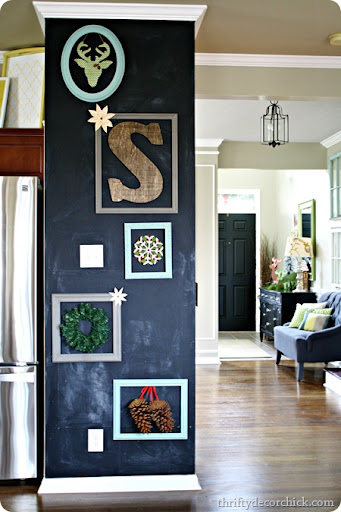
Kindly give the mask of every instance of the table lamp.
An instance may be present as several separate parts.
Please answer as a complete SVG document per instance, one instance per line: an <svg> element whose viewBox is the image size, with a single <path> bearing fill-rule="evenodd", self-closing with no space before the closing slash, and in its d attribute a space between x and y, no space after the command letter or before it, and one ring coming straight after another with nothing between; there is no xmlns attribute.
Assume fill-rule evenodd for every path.
<svg viewBox="0 0 341 512"><path fill-rule="evenodd" d="M297 278L296 276L297 284L296 288L293 292L304 292L303 283L303 273L304 269L303 262L304 264L303 257L313 258L313 251L312 242L311 238L305 237L288 237L285 250L285 256L296 258L297 262Z"/></svg>

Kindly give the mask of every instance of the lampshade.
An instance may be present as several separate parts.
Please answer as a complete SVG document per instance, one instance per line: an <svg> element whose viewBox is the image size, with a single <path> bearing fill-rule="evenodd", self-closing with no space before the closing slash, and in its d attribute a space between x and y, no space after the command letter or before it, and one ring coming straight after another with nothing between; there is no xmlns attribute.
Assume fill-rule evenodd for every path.
<svg viewBox="0 0 341 512"><path fill-rule="evenodd" d="M289 132L289 120L288 115L284 115L281 108L276 100L276 102L271 102L269 106L267 107L266 112L261 118L261 143L274 147L278 145L282 145L289 142L288 134Z"/></svg>
<svg viewBox="0 0 341 512"><path fill-rule="evenodd" d="M313 250L311 238L305 237L288 237L285 250L285 256L296 257L307 257L311 258L314 254L313 255Z"/></svg>

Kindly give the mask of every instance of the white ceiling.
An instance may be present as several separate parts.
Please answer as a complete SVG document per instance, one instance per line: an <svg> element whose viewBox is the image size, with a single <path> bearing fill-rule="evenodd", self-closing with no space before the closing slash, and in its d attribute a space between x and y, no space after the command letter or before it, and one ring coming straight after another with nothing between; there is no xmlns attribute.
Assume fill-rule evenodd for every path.
<svg viewBox="0 0 341 512"><path fill-rule="evenodd" d="M265 112L270 102L262 100L218 100L212 99L204 100L198 98L195 102L195 133L196 139L220 139L231 141L260 142L260 118ZM289 114L289 142L320 142L341 130L341 102L327 101L280 101L278 105L282 106L283 114Z"/></svg>

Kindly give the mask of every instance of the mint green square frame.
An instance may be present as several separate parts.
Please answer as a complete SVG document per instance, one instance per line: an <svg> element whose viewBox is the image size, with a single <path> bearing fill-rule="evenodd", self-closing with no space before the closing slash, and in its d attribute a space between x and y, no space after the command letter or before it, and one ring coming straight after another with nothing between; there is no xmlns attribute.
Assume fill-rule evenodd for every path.
<svg viewBox="0 0 341 512"><path fill-rule="evenodd" d="M143 440L147 441L154 440L188 440L188 379L124 379L113 381L113 440ZM125 433L121 432L121 387L143 387L146 386L165 387L172 386L180 388L180 432L164 433L151 433L147 434L141 433Z"/></svg>
<svg viewBox="0 0 341 512"><path fill-rule="evenodd" d="M124 226L125 248L125 279L159 279L172 278L172 227L170 222L160 222L158 223L125 223ZM131 234L132 230L139 230L141 229L145 229L147 233L154 229L160 229L165 231L164 240L165 250L164 254L165 262L165 272L132 272L132 260L133 254L131 240Z"/></svg>

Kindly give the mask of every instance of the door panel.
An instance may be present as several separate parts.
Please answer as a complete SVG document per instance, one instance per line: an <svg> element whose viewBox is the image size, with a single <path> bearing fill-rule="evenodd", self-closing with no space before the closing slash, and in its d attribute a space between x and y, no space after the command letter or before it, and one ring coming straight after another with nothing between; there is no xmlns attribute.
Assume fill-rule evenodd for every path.
<svg viewBox="0 0 341 512"><path fill-rule="evenodd" d="M245 264L245 240L240 240L240 239L234 241L234 274L236 275L240 274L244 275L246 271Z"/></svg>
<svg viewBox="0 0 341 512"><path fill-rule="evenodd" d="M234 286L234 316L237 317L244 317L246 312L245 310L246 294L246 290L244 286Z"/></svg>
<svg viewBox="0 0 341 512"><path fill-rule="evenodd" d="M223 313L225 311L226 307L225 301L226 293L226 287L224 286L219 286L219 314Z"/></svg>
<svg viewBox="0 0 341 512"><path fill-rule="evenodd" d="M219 275L223 275L224 274L225 264L224 242L223 240L219 240L218 246L219 256Z"/></svg>
<svg viewBox="0 0 341 512"><path fill-rule="evenodd" d="M255 214L219 214L219 285L219 331L255 330Z"/></svg>

